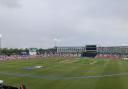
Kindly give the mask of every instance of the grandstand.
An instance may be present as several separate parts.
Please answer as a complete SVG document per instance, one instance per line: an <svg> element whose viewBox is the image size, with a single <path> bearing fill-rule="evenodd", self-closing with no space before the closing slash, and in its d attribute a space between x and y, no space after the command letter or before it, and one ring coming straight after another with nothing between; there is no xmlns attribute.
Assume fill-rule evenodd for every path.
<svg viewBox="0 0 128 89"><path fill-rule="evenodd" d="M128 46L113 46L109 47L98 47L98 53L105 54L116 54L127 55L128 53Z"/></svg>
<svg viewBox="0 0 128 89"><path fill-rule="evenodd" d="M114 58L112 57L116 58L114 57L119 58L127 58L128 56L128 46L113 46L109 47L99 47L97 48L98 52L97 50L98 54L98 57L100 54L100 57L110 57Z"/></svg>
<svg viewBox="0 0 128 89"><path fill-rule="evenodd" d="M57 47L57 53L65 54L70 53L76 54L79 53L86 51L86 48L84 47Z"/></svg>
<svg viewBox="0 0 128 89"><path fill-rule="evenodd" d="M110 55L108 56L113 56L117 57L118 55L118 58L122 57L120 58L124 57L128 57L128 46L117 46L103 47L96 47L96 45L85 45L87 46L79 47L58 47L54 48L57 50L55 50L57 54L77 54L78 55L84 52L88 53L86 52L90 53L88 52L93 52L95 56L96 54L104 56L108 55L106 56Z"/></svg>
<svg viewBox="0 0 128 89"><path fill-rule="evenodd" d="M98 55L95 57L106 58L128 58L128 46L118 46L102 47L98 47L95 45L86 45L86 46L70 47L57 47L46 49L41 49L43 48L37 49L38 48L23 49L25 50L17 49L1 49L0 60L7 59L22 59L22 56L24 60L25 57L29 58L27 57L34 56L34 54L36 58L38 54L40 57L55 56L73 56L77 57L75 56L80 57L81 55L84 56L85 56L86 53L86 57L87 55L89 56L90 54L90 57L93 53L93 56ZM28 55L25 54L30 54ZM11 54L10 52L11 50ZM82 53L83 53L84 53L83 55Z"/></svg>
<svg viewBox="0 0 128 89"><path fill-rule="evenodd" d="M66 55L71 54L79 56L81 53L84 58L85 56L88 57L92 57L96 56L97 52L97 48L96 45L87 45L84 47L57 47L57 53L60 54L68 54Z"/></svg>

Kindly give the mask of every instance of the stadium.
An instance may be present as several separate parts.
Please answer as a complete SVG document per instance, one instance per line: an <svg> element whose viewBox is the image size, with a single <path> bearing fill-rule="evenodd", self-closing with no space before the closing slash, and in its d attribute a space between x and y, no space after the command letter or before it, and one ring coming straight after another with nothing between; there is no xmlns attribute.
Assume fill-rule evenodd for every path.
<svg viewBox="0 0 128 89"><path fill-rule="evenodd" d="M0 0L0 89L128 89L128 39L128 0Z"/></svg>
<svg viewBox="0 0 128 89"><path fill-rule="evenodd" d="M128 88L127 84L128 74L128 67L127 60L124 60L124 58L127 58L128 47L126 46L105 47L98 47L95 45L85 45L87 46L79 47L55 47L50 49L46 49L39 52L39 49L34 48L30 48L29 50L29 54L25 54L27 53L27 51L21 52L20 56L15 54L17 53L13 53L10 55L1 55L0 60L1 61L0 68L0 75L1 81L3 81L1 87L3 85L4 89L9 89L7 88L12 86L15 88L8 88L11 89L17 89L23 84L25 85L26 89L43 89L41 88L48 89L62 89L64 86L65 88L66 89L113 89L116 84L116 89L123 89L120 83L120 82L124 84L125 88ZM1 50L1 54L5 52Z"/></svg>

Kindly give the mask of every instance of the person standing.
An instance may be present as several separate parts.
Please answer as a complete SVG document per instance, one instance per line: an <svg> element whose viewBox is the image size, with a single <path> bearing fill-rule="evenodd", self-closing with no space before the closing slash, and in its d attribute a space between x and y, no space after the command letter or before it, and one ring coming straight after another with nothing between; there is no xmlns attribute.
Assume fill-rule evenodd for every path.
<svg viewBox="0 0 128 89"><path fill-rule="evenodd" d="M20 89L26 89L25 85L24 85L22 81L22 85L21 83Z"/></svg>

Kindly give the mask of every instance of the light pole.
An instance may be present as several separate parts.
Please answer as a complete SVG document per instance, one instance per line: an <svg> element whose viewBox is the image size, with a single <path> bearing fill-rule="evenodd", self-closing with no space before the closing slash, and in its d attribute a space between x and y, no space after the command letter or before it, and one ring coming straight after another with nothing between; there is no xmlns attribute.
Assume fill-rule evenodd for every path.
<svg viewBox="0 0 128 89"><path fill-rule="evenodd" d="M1 55L2 43L2 34L0 34L0 55Z"/></svg>
<svg viewBox="0 0 128 89"><path fill-rule="evenodd" d="M52 40L54 40L54 47L55 45L54 49L56 50L54 52L56 55L57 51L57 43L58 39L56 38Z"/></svg>
<svg viewBox="0 0 128 89"><path fill-rule="evenodd" d="M58 38L57 40L55 37L54 41L54 45L56 48L57 44Z"/></svg>
<svg viewBox="0 0 128 89"><path fill-rule="evenodd" d="M0 34L0 50L2 47L2 34Z"/></svg>

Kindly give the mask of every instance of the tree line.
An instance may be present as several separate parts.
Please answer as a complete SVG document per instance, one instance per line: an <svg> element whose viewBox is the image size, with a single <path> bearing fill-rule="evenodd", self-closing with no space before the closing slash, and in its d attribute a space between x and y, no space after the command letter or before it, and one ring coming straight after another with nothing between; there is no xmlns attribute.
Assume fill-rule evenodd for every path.
<svg viewBox="0 0 128 89"><path fill-rule="evenodd" d="M9 55L7 56L12 55L20 55L25 52L27 55L29 53L29 49L25 48L25 49L11 48L3 48L1 49L0 50L0 54L3 55Z"/></svg>
<svg viewBox="0 0 128 89"><path fill-rule="evenodd" d="M0 50L0 55L9 55L7 56L14 55L21 55L25 54L29 55L29 49L27 48L23 49L13 48L3 48L1 49ZM36 51L38 55L48 53L46 54L51 53L55 53L56 51L56 49L54 48L49 49L45 49L39 48L40 49L36 48L37 50Z"/></svg>

